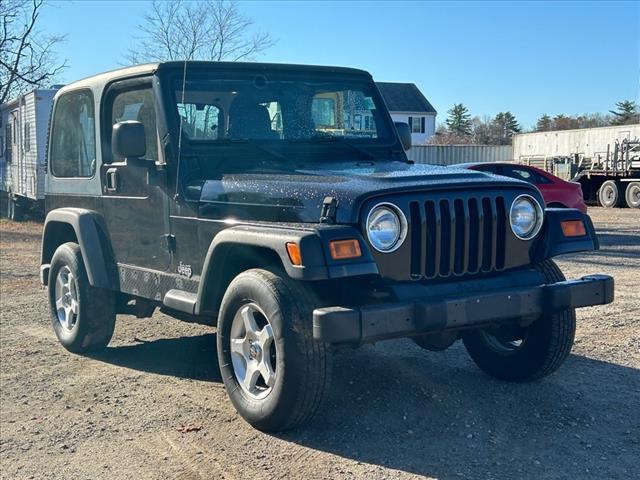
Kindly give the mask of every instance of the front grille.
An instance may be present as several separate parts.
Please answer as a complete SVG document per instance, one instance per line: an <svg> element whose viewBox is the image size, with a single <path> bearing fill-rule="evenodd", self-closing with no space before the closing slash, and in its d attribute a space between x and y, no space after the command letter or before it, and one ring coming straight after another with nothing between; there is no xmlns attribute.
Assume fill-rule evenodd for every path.
<svg viewBox="0 0 640 480"><path fill-rule="evenodd" d="M410 271L412 278L435 278L495 271L505 269L506 213L504 196L485 196L485 197L442 199L429 199L425 201L410 201L409 206L411 229L411 267Z"/></svg>

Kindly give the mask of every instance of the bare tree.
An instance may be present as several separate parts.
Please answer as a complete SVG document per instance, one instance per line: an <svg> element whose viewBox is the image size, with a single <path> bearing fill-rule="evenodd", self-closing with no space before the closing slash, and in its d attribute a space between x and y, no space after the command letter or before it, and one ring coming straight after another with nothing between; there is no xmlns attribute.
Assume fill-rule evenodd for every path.
<svg viewBox="0 0 640 480"><path fill-rule="evenodd" d="M268 33L256 31L252 32L253 21L239 11L237 2L230 0L205 0L198 2L175 0L160 1L154 0L150 6L150 11L144 15L142 23L138 27L141 33L136 40L137 45L128 51L127 60L132 63L142 63L152 61L177 60L191 60L236 61L249 59L262 52L275 43Z"/></svg>
<svg viewBox="0 0 640 480"><path fill-rule="evenodd" d="M64 36L56 36L46 35L39 31L37 26L44 0L0 0L0 104L28 89L47 86L54 82L57 74L66 67L66 60L59 63L55 50L56 45L64 40Z"/></svg>

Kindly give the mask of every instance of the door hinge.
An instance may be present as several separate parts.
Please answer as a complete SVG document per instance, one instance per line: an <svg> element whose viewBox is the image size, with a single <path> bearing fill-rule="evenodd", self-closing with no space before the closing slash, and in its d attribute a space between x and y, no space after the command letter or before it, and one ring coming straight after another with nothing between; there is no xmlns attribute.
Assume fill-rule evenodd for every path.
<svg viewBox="0 0 640 480"><path fill-rule="evenodd" d="M171 253L175 253L176 249L176 239L174 235L172 234L165 234L164 237L166 242L166 246L167 250Z"/></svg>
<svg viewBox="0 0 640 480"><path fill-rule="evenodd" d="M336 214L337 210L338 202L334 197L325 197L322 207L320 219L320 223L326 223L331 224L335 223L336 219Z"/></svg>

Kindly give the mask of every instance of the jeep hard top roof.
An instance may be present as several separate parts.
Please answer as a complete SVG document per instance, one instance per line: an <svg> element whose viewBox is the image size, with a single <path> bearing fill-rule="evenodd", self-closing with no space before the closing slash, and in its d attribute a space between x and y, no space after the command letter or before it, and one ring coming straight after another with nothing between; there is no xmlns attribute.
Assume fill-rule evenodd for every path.
<svg viewBox="0 0 640 480"><path fill-rule="evenodd" d="M237 71L242 72L253 71L264 74L276 72L284 72L289 71L327 73L365 77L371 80L371 75L363 70L344 67L269 63L245 62L186 61L187 69L191 72L195 69L208 69ZM56 97L68 91L80 88L89 88L96 94L100 94L106 85L112 81L152 74L160 70L183 70L185 61L168 61L149 63L116 69L82 79L69 84L58 91Z"/></svg>

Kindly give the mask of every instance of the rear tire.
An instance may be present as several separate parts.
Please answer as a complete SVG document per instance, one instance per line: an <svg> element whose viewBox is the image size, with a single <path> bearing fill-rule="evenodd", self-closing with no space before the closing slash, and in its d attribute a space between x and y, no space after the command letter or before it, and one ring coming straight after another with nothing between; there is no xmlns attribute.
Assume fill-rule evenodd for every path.
<svg viewBox="0 0 640 480"><path fill-rule="evenodd" d="M241 273L230 284L223 298L218 322L217 337L217 351L222 378L231 401L240 415L255 428L265 431L280 431L296 427L311 418L318 410L330 383L331 369L331 355L328 345L313 340L312 329L312 311L320 305L313 292L302 283L293 281L284 274L279 274L265 270L256 269Z"/></svg>
<svg viewBox="0 0 640 480"><path fill-rule="evenodd" d="M625 193L625 197L626 203L629 208L640 208L640 182L632 182L627 185Z"/></svg>
<svg viewBox="0 0 640 480"><path fill-rule="evenodd" d="M527 327L522 327L520 338L504 335L506 328L480 329L467 332L462 339L469 354L479 368L492 377L506 381L523 382L538 379L548 375L558 369L570 353L574 341L576 322L575 309L566 309L560 313L540 318ZM546 283L556 283L566 279L553 260L545 260L536 267L543 274Z"/></svg>
<svg viewBox="0 0 640 480"><path fill-rule="evenodd" d="M89 283L79 245L69 241L56 249L51 262L48 284L50 311L53 329L60 343L68 350L75 353L82 353L100 350L107 346L113 334L116 320L114 291L92 287Z"/></svg>
<svg viewBox="0 0 640 480"><path fill-rule="evenodd" d="M608 180L603 183L598 191L598 196L599 202L603 207L608 208L612 208L620 206L620 202L621 198L619 186L617 182L613 180Z"/></svg>

